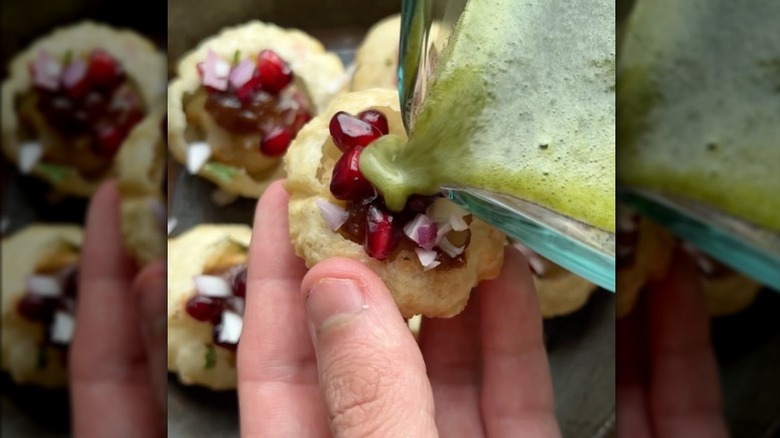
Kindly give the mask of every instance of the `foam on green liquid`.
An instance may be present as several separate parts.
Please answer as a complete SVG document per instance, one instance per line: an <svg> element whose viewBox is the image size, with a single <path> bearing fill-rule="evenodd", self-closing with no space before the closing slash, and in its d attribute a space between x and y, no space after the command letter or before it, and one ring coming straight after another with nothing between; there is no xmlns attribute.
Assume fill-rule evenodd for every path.
<svg viewBox="0 0 780 438"><path fill-rule="evenodd" d="M629 20L620 55L618 78L618 148L618 179L623 184L657 189L694 199L770 229L780 230L780 178L777 174L780 163L780 1L768 0L744 3L731 0L639 0Z"/></svg>
<svg viewBox="0 0 780 438"><path fill-rule="evenodd" d="M430 87L407 144L390 135L382 138L362 152L360 166L364 174L383 194L390 209L401 209L411 193L433 193L445 185L469 186L514 195L605 230L614 231L615 204L614 27L615 8L613 0L549 1L534 2L521 0L472 0L468 4L437 67L437 78Z"/></svg>

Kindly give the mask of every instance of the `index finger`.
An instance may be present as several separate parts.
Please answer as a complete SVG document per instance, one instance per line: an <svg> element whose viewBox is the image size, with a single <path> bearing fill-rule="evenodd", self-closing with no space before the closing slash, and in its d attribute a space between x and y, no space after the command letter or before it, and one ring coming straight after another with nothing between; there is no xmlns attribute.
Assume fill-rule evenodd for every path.
<svg viewBox="0 0 780 438"><path fill-rule="evenodd" d="M139 434L149 436L160 433L161 424L157 407L148 401L154 399L147 372L145 355L139 329L135 298L130 289L135 270L134 263L125 253L120 230L119 194L114 183L110 182L103 185L94 196L89 206L80 266L79 292L76 316L76 327L70 353L69 371L70 375L74 436L103 436L121 431L135 436Z"/></svg>
<svg viewBox="0 0 780 438"><path fill-rule="evenodd" d="M542 334L542 320L535 289L526 259L514 248L508 246L505 250L504 266L499 277L494 280L483 282L478 287L481 310L481 326L483 361L482 411L488 436L514 436L518 430L526 431L531 436L560 436L554 413L554 404L551 377Z"/></svg>
<svg viewBox="0 0 780 438"><path fill-rule="evenodd" d="M246 436L315 436L318 431L329 430L318 384L315 356L308 330L306 315L299 294L302 279L306 271L303 261L295 255L290 241L288 225L288 196L279 180L268 188L258 203L250 246L245 314L243 328L238 350L238 388L241 413L263 413L263 415L241 415L241 431Z"/></svg>

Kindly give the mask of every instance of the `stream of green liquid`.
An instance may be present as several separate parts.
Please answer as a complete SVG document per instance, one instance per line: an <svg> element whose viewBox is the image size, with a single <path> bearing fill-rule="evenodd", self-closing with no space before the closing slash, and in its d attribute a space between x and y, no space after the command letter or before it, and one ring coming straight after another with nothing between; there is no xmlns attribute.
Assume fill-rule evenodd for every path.
<svg viewBox="0 0 780 438"><path fill-rule="evenodd" d="M620 55L618 93L620 113L618 119L619 156L618 177L621 184L654 189L696 200L769 229L780 231L780 178L776 175L780 161L780 2L773 0L738 2L730 0L639 0L629 19Z"/></svg>
<svg viewBox="0 0 780 438"><path fill-rule="evenodd" d="M471 0L467 5L444 52L439 57L436 72L406 144L394 136L384 136L362 152L360 166L362 171L384 196L389 208L399 211L412 193L432 194L444 186L473 187L510 195L527 200L603 230L614 231L615 223L615 0L545 1L503 0Z"/></svg>

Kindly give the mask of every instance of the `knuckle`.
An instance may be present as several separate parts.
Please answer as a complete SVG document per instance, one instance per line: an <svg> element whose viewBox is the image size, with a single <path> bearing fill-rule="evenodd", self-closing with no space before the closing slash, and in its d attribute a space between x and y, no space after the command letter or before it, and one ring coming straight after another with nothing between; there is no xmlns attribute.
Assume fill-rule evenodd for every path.
<svg viewBox="0 0 780 438"><path fill-rule="evenodd" d="M391 360L379 354L373 355L364 348L358 359L348 351L338 353L344 360L337 358L323 371L324 390L329 410L331 427L340 434L354 436L361 436L374 433L382 428L387 418L393 418L394 385L398 382L398 372L393 369Z"/></svg>

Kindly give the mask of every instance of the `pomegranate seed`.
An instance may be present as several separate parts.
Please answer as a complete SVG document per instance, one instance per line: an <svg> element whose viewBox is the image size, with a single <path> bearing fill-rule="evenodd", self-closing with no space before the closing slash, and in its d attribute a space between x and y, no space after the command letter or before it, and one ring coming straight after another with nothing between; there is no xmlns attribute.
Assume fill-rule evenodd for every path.
<svg viewBox="0 0 780 438"><path fill-rule="evenodd" d="M64 289L66 296L72 297L76 297L78 290L78 273L76 269L72 269L65 273L64 282Z"/></svg>
<svg viewBox="0 0 780 438"><path fill-rule="evenodd" d="M234 275L231 283L232 287L232 291L233 295L240 297L246 297L247 268L243 265Z"/></svg>
<svg viewBox="0 0 780 438"><path fill-rule="evenodd" d="M382 136L381 132L370 124L359 119L346 112L340 111L335 114L331 119L329 125L329 130L335 144L342 152L346 152L357 146L367 146L374 140Z"/></svg>
<svg viewBox="0 0 780 438"><path fill-rule="evenodd" d="M125 136L125 132L116 125L104 124L96 126L95 133L95 152L100 155L109 156L113 156L119 149Z"/></svg>
<svg viewBox="0 0 780 438"><path fill-rule="evenodd" d="M283 127L278 126L271 129L269 133L263 137L260 145L260 149L262 153L268 156L280 156L284 154L292 141L292 136L289 131L289 130Z"/></svg>
<svg viewBox="0 0 780 438"><path fill-rule="evenodd" d="M74 99L78 99L89 91L93 85L90 77L88 74L88 68L86 63L80 59L76 59L63 70L61 77L64 89L68 96Z"/></svg>
<svg viewBox="0 0 780 438"><path fill-rule="evenodd" d="M143 119L143 114L138 108L132 108L125 113L121 115L123 119L121 125L123 130L128 132L138 123Z"/></svg>
<svg viewBox="0 0 780 438"><path fill-rule="evenodd" d="M220 318L224 305L224 301L213 297L204 296L200 295L196 295L188 300L186 307L187 313L195 319L204 322L215 322Z"/></svg>
<svg viewBox="0 0 780 438"><path fill-rule="evenodd" d="M382 112L373 109L369 109L358 113L357 118L369 124L378 130L384 135L386 135L389 133L389 129L388 122L386 116Z"/></svg>
<svg viewBox="0 0 780 438"><path fill-rule="evenodd" d="M385 260L393 251L400 242L401 234L399 229L396 225L393 216L388 212L375 205L369 205L366 216L366 234L364 242L364 248L369 256L379 260Z"/></svg>
<svg viewBox="0 0 780 438"><path fill-rule="evenodd" d="M97 49L92 52L89 59L88 73L91 78L99 87L110 90L114 88L120 84L124 78L124 73L122 69L113 57L105 50Z"/></svg>
<svg viewBox="0 0 780 438"><path fill-rule="evenodd" d="M330 189L335 198L341 200L358 200L367 196L373 195L374 189L361 173L359 169L359 156L364 148L358 146L353 148L342 155L334 166L330 185Z"/></svg>
<svg viewBox="0 0 780 438"><path fill-rule="evenodd" d="M53 313L57 306L56 300L54 299L42 297L28 293L22 296L22 297L17 304L17 309L22 317L31 321L47 321L52 318Z"/></svg>
<svg viewBox="0 0 780 438"><path fill-rule="evenodd" d="M307 123L312 119L311 115L308 111L304 109L300 109L296 114L295 118L292 124L293 131L297 133Z"/></svg>
<svg viewBox="0 0 780 438"><path fill-rule="evenodd" d="M259 55L257 59L257 66L263 81L262 88L272 94L278 94L291 83L293 78L291 70L286 62L277 55L274 51L268 50L263 50Z"/></svg>
<svg viewBox="0 0 780 438"><path fill-rule="evenodd" d="M253 75L244 85L234 91L236 95L241 101L247 100L251 95L254 92L261 89L263 84L261 78L259 71L256 69Z"/></svg>

